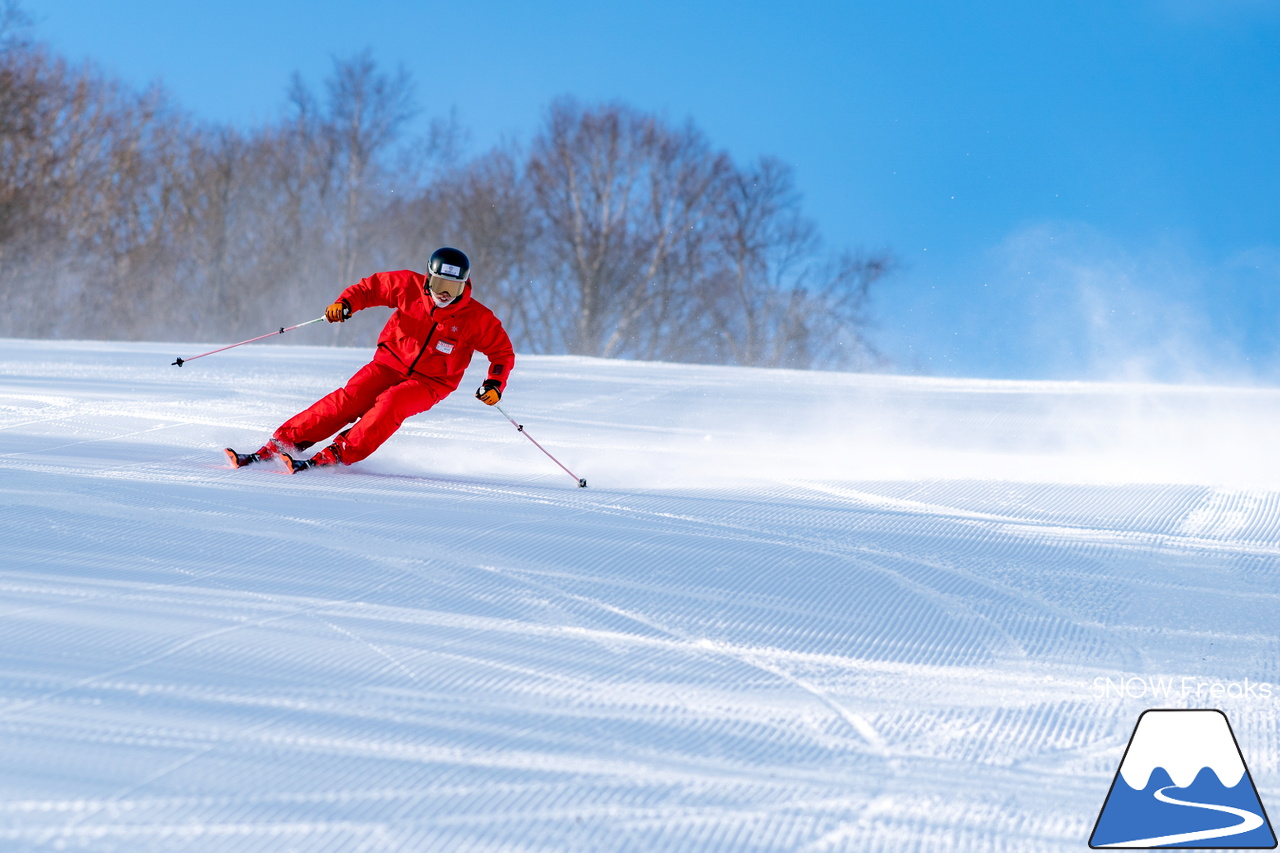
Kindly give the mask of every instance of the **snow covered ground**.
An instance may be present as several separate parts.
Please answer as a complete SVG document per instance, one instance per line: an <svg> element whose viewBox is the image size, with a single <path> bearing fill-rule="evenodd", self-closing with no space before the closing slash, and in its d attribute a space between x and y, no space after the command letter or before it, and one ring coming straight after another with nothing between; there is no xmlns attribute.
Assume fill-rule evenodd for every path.
<svg viewBox="0 0 1280 853"><path fill-rule="evenodd" d="M591 487L581 490L500 416L463 392L409 423L374 457L349 469L286 476L275 468L230 470L220 448L254 449L279 422L345 380L369 351L258 345L172 368L192 346L4 341L0 355L0 849L124 851L908 851L1083 850L1139 712L1150 707L1217 707L1227 712L1265 806L1280 812L1280 392L1270 390L944 380L525 357L503 404Z"/></svg>

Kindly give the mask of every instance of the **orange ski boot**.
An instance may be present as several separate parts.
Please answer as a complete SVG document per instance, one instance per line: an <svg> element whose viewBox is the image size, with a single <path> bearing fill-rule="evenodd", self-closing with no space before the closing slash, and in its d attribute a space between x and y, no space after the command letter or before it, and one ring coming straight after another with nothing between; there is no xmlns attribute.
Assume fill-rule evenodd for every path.
<svg viewBox="0 0 1280 853"><path fill-rule="evenodd" d="M338 449L333 444L306 460L296 459L287 452L281 451L280 455L286 466L288 473L295 474L310 468L323 467L342 463Z"/></svg>

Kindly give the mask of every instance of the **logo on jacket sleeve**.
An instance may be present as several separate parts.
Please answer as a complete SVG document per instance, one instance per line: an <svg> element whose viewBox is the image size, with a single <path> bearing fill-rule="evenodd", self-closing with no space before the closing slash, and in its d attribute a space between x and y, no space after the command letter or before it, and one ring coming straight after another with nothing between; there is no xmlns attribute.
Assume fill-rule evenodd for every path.
<svg viewBox="0 0 1280 853"><path fill-rule="evenodd" d="M1122 848L1229 848L1272 849L1278 844L1225 713L1217 710L1148 710L1140 716L1097 820L1088 846L1095 849Z"/></svg>

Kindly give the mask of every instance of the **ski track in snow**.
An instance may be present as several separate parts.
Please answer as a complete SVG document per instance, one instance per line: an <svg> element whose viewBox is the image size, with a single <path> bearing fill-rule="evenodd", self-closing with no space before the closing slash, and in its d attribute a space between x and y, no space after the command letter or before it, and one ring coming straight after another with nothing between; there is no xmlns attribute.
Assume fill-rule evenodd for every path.
<svg viewBox="0 0 1280 853"><path fill-rule="evenodd" d="M343 381L367 358L367 351L264 345L173 368L174 345L0 341L0 786L0 848L7 851L832 850L1082 850L1138 713L1149 707L1223 707L1231 717L1264 801L1280 792L1280 739L1275 700L1104 696L1096 680L1160 677L1280 683L1275 614L1280 601L1280 470L1270 450L1280 391L937 380L524 357L504 402L531 434L592 484L584 491L465 390L406 425L377 455L351 469L286 476L273 468L229 470L220 448L254 449L279 422Z"/></svg>

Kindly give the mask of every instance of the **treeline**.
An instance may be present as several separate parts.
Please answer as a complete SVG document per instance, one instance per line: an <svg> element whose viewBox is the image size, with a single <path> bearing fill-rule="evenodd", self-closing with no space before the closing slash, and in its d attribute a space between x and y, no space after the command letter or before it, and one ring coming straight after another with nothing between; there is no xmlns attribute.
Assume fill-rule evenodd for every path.
<svg viewBox="0 0 1280 853"><path fill-rule="evenodd" d="M828 254L802 208L791 169L772 157L743 166L713 147L693 123L676 124L620 103L554 102L528 145L507 142L479 156L462 156L465 135L452 118L434 120L425 136L405 132L417 111L411 77L379 69L369 52L338 62L319 92L295 78L281 119L248 131L197 122L174 105L160 88L137 92L87 66L74 66L26 37L10 2L0 39L0 336L208 341L240 339L317 314L344 286L378 269L422 268L434 247L452 244L470 253L478 297L499 313L519 351L787 367L867 367L879 359L867 340L869 293L894 265L888 252ZM370 343L380 323L355 323L334 334L341 343Z"/></svg>

